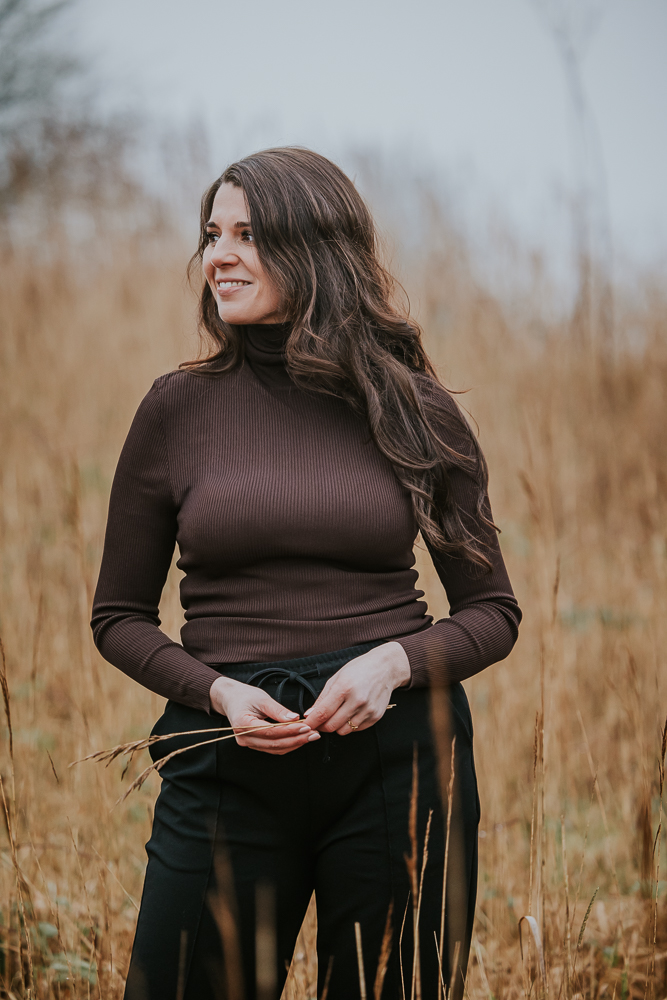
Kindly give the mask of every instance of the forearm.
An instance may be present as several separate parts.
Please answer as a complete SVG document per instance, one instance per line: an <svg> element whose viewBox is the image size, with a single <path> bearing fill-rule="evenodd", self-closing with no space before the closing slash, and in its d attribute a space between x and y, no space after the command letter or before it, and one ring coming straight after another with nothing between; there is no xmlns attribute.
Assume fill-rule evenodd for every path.
<svg viewBox="0 0 667 1000"><path fill-rule="evenodd" d="M520 616L516 602L506 598L503 602L481 603L468 607L422 631L397 640L405 651L410 663L411 676L409 687L424 687L433 684L450 684L467 679L489 666L507 657L516 641Z"/></svg>
<svg viewBox="0 0 667 1000"><path fill-rule="evenodd" d="M211 709L209 693L212 684L220 676L217 671L188 654L181 645L173 641L154 624L148 620L135 616L121 618L111 623L93 619L93 630L97 647L104 658L143 686L168 699L210 713Z"/></svg>

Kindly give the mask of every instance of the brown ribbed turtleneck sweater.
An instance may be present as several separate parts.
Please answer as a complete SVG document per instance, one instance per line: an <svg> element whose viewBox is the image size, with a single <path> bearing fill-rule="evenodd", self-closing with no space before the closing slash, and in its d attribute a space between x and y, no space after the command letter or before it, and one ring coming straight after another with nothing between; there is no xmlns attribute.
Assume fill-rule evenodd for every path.
<svg viewBox="0 0 667 1000"><path fill-rule="evenodd" d="M272 661L317 654L376 639L399 640L410 660L413 686L425 686L434 673L451 681L464 679L508 655L516 638L521 615L508 579L495 533L485 528L475 516L475 486L461 470L450 472L454 495L469 525L488 541L494 570L485 575L464 561L431 554L450 603L450 617L433 624L417 589L413 550L416 528L408 493L400 486L391 467L372 442L366 422L341 400L295 387L283 362L284 327L246 327L246 362L233 372L211 379L179 370L157 379L139 407L122 451L113 484L102 565L94 604L92 625L97 646L105 658L152 691L186 705L210 711L209 688L220 672L207 664ZM178 645L159 629L158 605L176 543L180 550L181 597L186 619Z"/></svg>

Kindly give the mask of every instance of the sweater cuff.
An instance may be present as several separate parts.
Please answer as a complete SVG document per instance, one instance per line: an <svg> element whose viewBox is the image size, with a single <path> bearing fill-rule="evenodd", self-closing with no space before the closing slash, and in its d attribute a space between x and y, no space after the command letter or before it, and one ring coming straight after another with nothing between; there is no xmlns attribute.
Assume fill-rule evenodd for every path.
<svg viewBox="0 0 667 1000"><path fill-rule="evenodd" d="M443 643L437 641L439 632L432 625L426 628L402 638L392 640L403 647L408 657L411 673L409 688L429 687L430 678L437 670L437 665L441 665L444 661L444 651L441 647Z"/></svg>
<svg viewBox="0 0 667 1000"><path fill-rule="evenodd" d="M179 701L189 706L203 711L210 715L214 714L210 700L210 689L214 681L221 676L220 672L199 661L197 668L192 670L182 681L182 691L170 695L171 699Z"/></svg>

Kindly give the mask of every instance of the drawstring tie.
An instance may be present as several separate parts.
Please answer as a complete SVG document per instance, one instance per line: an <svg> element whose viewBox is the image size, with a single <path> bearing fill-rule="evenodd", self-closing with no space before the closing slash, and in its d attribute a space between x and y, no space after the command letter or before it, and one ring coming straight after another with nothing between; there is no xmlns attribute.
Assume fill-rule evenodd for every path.
<svg viewBox="0 0 667 1000"><path fill-rule="evenodd" d="M277 666L269 666L254 673L246 683L262 689L265 684L277 678L281 678L275 696L276 701L281 702L283 691L288 681L298 685L298 701L299 715L303 716L305 707L304 698L306 693L310 695L313 703L317 700L318 692L310 682L308 678L315 678L319 676L318 667L299 673ZM322 733L323 762L327 764L330 760L330 746L329 733Z"/></svg>

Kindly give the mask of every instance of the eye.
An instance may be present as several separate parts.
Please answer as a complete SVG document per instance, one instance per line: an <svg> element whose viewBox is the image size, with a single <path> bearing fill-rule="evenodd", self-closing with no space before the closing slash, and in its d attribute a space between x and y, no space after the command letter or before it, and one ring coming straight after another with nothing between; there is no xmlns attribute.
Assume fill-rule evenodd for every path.
<svg viewBox="0 0 667 1000"><path fill-rule="evenodd" d="M219 234L212 231L207 231L205 234L205 244L210 245L216 242L219 238Z"/></svg>
<svg viewBox="0 0 667 1000"><path fill-rule="evenodd" d="M241 237L242 241L250 244L254 244L254 236L250 230L242 230Z"/></svg>

